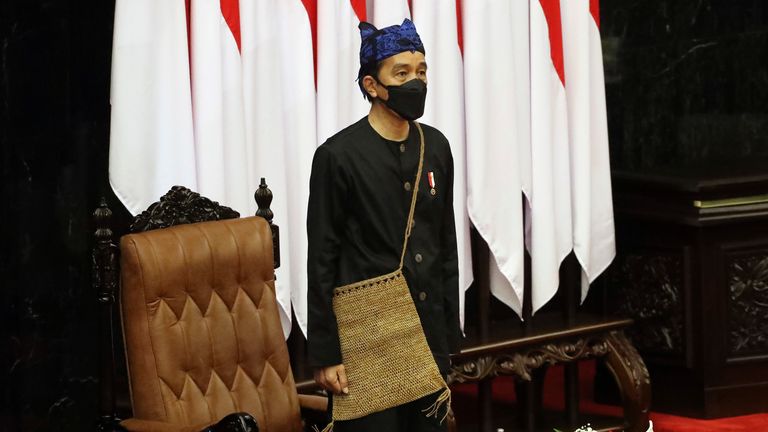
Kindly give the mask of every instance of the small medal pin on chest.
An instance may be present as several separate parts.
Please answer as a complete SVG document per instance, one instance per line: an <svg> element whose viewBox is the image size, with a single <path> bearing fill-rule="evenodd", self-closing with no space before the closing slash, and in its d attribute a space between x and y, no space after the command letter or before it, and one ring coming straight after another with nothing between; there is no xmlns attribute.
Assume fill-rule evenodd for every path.
<svg viewBox="0 0 768 432"><path fill-rule="evenodd" d="M429 171L428 174L428 179L430 187L430 195L435 196L437 192L436 187L435 176L433 171Z"/></svg>

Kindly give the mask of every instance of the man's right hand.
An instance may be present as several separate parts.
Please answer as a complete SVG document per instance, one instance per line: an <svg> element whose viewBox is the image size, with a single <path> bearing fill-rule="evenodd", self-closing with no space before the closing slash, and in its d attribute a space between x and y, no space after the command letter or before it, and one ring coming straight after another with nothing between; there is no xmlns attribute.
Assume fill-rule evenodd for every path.
<svg viewBox="0 0 768 432"><path fill-rule="evenodd" d="M316 383L326 390L337 395L346 394L349 392L346 373L343 364L316 369L314 372L314 378Z"/></svg>

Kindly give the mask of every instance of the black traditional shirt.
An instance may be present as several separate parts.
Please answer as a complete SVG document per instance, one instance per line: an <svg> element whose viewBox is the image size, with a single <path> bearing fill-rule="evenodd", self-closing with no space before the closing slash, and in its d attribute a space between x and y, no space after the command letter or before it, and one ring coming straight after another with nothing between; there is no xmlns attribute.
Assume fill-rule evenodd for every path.
<svg viewBox="0 0 768 432"><path fill-rule="evenodd" d="M308 231L308 348L312 367L324 367L342 363L336 318L332 308L333 288L395 271L399 265L411 197L419 160L420 142L417 129L411 123L408 138L402 142L389 141L378 135L365 117L330 138L316 150L312 167L307 225ZM437 129L422 124L425 140L425 152L412 233L409 241L403 269L428 342L440 370L445 373L449 367L449 354L458 351L460 342L457 251L453 207L453 162L448 141Z"/></svg>

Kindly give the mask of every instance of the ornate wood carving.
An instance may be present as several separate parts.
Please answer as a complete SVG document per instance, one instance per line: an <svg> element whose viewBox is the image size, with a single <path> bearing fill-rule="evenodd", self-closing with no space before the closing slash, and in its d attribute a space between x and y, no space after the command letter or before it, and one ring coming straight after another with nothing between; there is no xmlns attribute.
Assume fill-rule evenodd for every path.
<svg viewBox="0 0 768 432"><path fill-rule="evenodd" d="M650 377L641 357L622 331L611 331L581 338L559 341L533 347L517 352L501 352L493 355L481 356L454 364L448 378L448 384L470 382L477 382L500 375L510 375L522 380L531 381L532 372L545 364L566 363L595 357L604 359L619 386L622 396L626 418L630 425L627 432L641 432L647 429L650 404Z"/></svg>
<svg viewBox="0 0 768 432"><path fill-rule="evenodd" d="M106 204L106 200L102 197L99 207L94 211L93 215L94 223L96 227L95 234L95 240L96 244L92 253L92 272L93 276L92 285L97 293L97 298L99 303L106 304L114 303L117 284L117 264L116 260L117 252L117 247L113 241L113 232L110 226L111 222L112 212Z"/></svg>
<svg viewBox="0 0 768 432"><path fill-rule="evenodd" d="M102 198L99 207L94 211L93 216L95 227L95 244L92 254L92 286L100 306L100 374L100 423L99 430L113 430L118 420L116 414L114 388L115 378L114 373L115 345L112 328L113 324L113 313L118 282L117 247L114 243L111 222L112 213L106 204L106 200Z"/></svg>
<svg viewBox="0 0 768 432"><path fill-rule="evenodd" d="M730 300L729 309L729 321L728 348L731 355L763 354L768 353L768 251L759 253L732 255L725 260L728 274L728 284Z"/></svg>
<svg viewBox="0 0 768 432"><path fill-rule="evenodd" d="M608 352L605 359L607 367L611 372L619 386L623 401L625 417L629 424L628 432L642 432L646 430L648 425L651 397L651 383L649 374L644 362L632 344L621 331L613 331L607 335L605 340L608 345Z"/></svg>
<svg viewBox="0 0 768 432"><path fill-rule="evenodd" d="M217 220L239 218L240 214L232 209L211 200L183 186L175 186L158 201L152 204L147 210L136 216L130 227L131 232L141 232L183 224Z"/></svg>
<svg viewBox="0 0 768 432"><path fill-rule="evenodd" d="M257 202L258 208L256 215L265 218L269 224L272 232L274 263L274 268L276 269L280 267L280 253L279 230L279 226L273 223L273 219L274 215L270 207L273 197L272 191L268 187L266 183L265 178L261 178L260 185L254 195L255 201Z"/></svg>
<svg viewBox="0 0 768 432"><path fill-rule="evenodd" d="M535 347L521 352L507 352L489 356L481 356L462 363L455 364L448 378L450 383L474 382L501 375L510 375L526 381L531 381L531 372L546 364L571 362L594 357L601 357L607 354L608 347L603 337L589 337L567 341L555 342Z"/></svg>
<svg viewBox="0 0 768 432"><path fill-rule="evenodd" d="M681 254L655 254L638 254L619 256L611 272L612 306L618 315L631 317L639 323L628 331L638 348L643 351L682 354L684 349L682 282L683 263Z"/></svg>

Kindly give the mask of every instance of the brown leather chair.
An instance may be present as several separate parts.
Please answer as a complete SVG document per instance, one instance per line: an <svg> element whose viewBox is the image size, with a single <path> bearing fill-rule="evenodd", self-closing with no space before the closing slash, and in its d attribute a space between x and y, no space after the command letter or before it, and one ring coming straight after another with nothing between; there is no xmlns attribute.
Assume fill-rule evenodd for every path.
<svg viewBox="0 0 768 432"><path fill-rule="evenodd" d="M254 416L261 431L300 431L302 427L298 399L275 299L271 230L263 218L251 217L176 226L123 237L121 244L121 306L133 412L136 419L147 420L173 425L199 430L234 412L246 412ZM144 430L146 423L135 419L122 422L127 429Z"/></svg>
<svg viewBox="0 0 768 432"><path fill-rule="evenodd" d="M133 418L120 422L120 427L133 431L200 431L213 425L213 430L296 432L303 430L301 407L325 412L327 403L324 397L297 394L278 312L274 282L273 235L269 223L262 217L236 218L238 214L184 188L177 187L135 221L131 231L150 230L124 236L120 243L120 305ZM195 208L190 214L176 205L193 203ZM224 219L207 222L187 223L207 219ZM149 225L136 229L137 222ZM164 223L169 214L173 222Z"/></svg>

